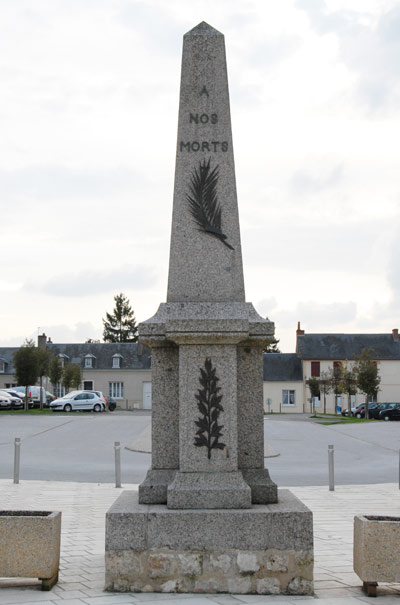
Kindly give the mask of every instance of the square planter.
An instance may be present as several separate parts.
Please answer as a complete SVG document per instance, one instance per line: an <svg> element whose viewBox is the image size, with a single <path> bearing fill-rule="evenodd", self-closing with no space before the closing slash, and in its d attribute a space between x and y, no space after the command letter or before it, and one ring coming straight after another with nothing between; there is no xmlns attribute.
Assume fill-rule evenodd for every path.
<svg viewBox="0 0 400 605"><path fill-rule="evenodd" d="M354 517L354 541L353 564L354 570L363 582L363 587L368 596L376 596L376 590L377 582L400 582L400 517L364 515L359 515Z"/></svg>
<svg viewBox="0 0 400 605"><path fill-rule="evenodd" d="M0 577L33 577L42 580L42 590L50 590L58 579L60 552L61 522L61 512L31 511L0 511Z"/></svg>

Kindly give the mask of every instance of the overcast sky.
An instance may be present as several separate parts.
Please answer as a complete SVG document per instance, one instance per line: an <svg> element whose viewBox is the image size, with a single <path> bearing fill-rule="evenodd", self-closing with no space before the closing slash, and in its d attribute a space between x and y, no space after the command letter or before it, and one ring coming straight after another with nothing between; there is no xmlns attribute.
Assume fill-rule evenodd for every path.
<svg viewBox="0 0 400 605"><path fill-rule="evenodd" d="M399 177L400 103L400 1L391 0L167 0L0 0L0 200L1 204L0 345L17 345L43 331L56 342L78 342L102 336L102 317L114 307L113 295L123 291L130 299L138 321L148 319L166 297L182 42L182 35L203 20L224 33L227 53L236 172L247 300L275 323L282 352L294 351L297 320L307 332L389 332L400 325L400 181Z"/></svg>

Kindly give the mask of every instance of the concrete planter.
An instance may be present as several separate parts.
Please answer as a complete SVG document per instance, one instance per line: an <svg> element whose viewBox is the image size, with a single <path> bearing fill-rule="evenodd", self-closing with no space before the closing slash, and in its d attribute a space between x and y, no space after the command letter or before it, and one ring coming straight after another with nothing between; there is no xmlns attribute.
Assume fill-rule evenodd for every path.
<svg viewBox="0 0 400 605"><path fill-rule="evenodd" d="M377 582L400 582L400 517L377 516L367 515L359 515L354 517L354 551L353 564L354 570L363 582L363 590L370 596L376 596Z"/></svg>
<svg viewBox="0 0 400 605"><path fill-rule="evenodd" d="M0 577L33 577L42 580L42 590L50 590L58 580L61 528L61 512L27 511L0 511Z"/></svg>

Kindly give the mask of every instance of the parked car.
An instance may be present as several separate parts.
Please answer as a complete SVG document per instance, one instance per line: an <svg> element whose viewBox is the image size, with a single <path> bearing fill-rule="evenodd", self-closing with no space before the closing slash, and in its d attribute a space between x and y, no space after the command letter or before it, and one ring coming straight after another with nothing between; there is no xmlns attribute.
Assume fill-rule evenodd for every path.
<svg viewBox="0 0 400 605"><path fill-rule="evenodd" d="M106 410L108 405L108 401L101 391L87 390L84 391L87 392L96 394L102 401L103 403L103 411L105 411Z"/></svg>
<svg viewBox="0 0 400 605"><path fill-rule="evenodd" d="M385 410L395 405L394 403L380 403L373 409L369 411L370 418L377 419L379 419L379 415L381 411Z"/></svg>
<svg viewBox="0 0 400 605"><path fill-rule="evenodd" d="M354 413L352 413L352 415L358 418L364 418L365 416L365 403L362 403L355 408ZM369 412L373 410L377 407L378 403L369 403L368 406Z"/></svg>
<svg viewBox="0 0 400 605"><path fill-rule="evenodd" d="M5 403L3 404L2 409L19 409L23 408L23 404L20 398L16 396L11 395L10 393L4 390L0 390L0 397L5 398L3 399L8 399L8 406L6 407Z"/></svg>
<svg viewBox="0 0 400 605"><path fill-rule="evenodd" d="M49 407L49 403L55 399L54 395L44 389L44 387L36 386L28 386L28 393L29 407L32 408L36 407L36 408L40 407L40 390L42 387L43 403L43 407ZM14 391L20 392L24 398L25 396L25 386L18 386L13 388Z"/></svg>
<svg viewBox="0 0 400 605"><path fill-rule="evenodd" d="M15 391L10 389L5 389L1 391L7 394L7 395L11 397L12 405L12 409L23 409L24 407L24 399L21 393Z"/></svg>
<svg viewBox="0 0 400 605"><path fill-rule="evenodd" d="M11 398L5 393L1 391L0 392L0 410L7 410L11 409L12 404L11 403Z"/></svg>
<svg viewBox="0 0 400 605"><path fill-rule="evenodd" d="M117 405L116 401L113 398L109 398L108 401L108 410L111 411L111 412L115 410Z"/></svg>
<svg viewBox="0 0 400 605"><path fill-rule="evenodd" d="M100 398L96 393L88 391L72 391L64 396L55 400L50 403L50 408L54 411L62 411L69 412L77 410L100 412L104 410L105 406L103 398Z"/></svg>
<svg viewBox="0 0 400 605"><path fill-rule="evenodd" d="M393 420L400 420L400 403L391 403L393 404L389 404L389 407L380 411L379 414L378 419L382 419L386 421Z"/></svg>

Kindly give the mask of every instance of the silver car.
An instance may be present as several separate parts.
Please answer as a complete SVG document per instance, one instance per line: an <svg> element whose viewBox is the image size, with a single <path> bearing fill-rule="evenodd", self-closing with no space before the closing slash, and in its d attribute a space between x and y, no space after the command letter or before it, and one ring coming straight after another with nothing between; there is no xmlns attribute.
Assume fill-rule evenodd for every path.
<svg viewBox="0 0 400 605"><path fill-rule="evenodd" d="M100 412L104 409L103 405L103 401L96 393L85 391L73 391L60 398L56 399L50 403L50 408L54 411L60 411L69 412L77 410Z"/></svg>

